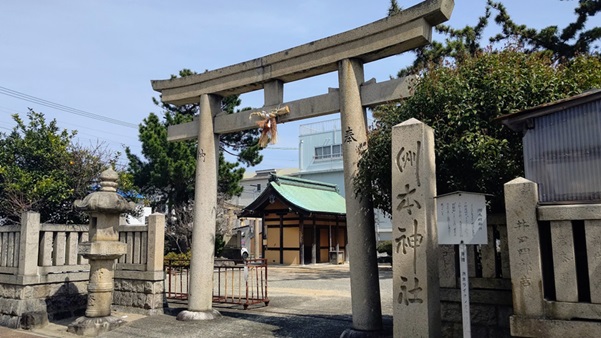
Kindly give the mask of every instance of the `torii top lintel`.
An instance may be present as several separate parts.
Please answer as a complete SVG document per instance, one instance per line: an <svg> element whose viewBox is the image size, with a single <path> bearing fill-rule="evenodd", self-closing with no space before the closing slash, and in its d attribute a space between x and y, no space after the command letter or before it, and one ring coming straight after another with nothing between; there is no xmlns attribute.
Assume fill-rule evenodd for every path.
<svg viewBox="0 0 601 338"><path fill-rule="evenodd" d="M179 105L197 102L202 94L215 94L224 96L234 94L240 94L261 89L268 83L273 81L290 82L338 70L338 61L351 58L359 59L366 63L404 52L431 42L431 27L449 20L454 6L454 0L426 0L397 14L351 30L256 59L191 76L166 80L151 80L153 89L161 93L163 102Z"/></svg>

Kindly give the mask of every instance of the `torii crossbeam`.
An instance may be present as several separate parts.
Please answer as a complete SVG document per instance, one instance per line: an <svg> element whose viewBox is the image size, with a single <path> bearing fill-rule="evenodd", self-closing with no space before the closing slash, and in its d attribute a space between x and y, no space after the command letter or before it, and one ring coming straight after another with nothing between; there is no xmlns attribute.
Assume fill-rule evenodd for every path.
<svg viewBox="0 0 601 338"><path fill-rule="evenodd" d="M364 82L363 64L407 51L431 42L432 27L449 19L454 6L454 0L427 0L397 14L352 30L249 61L187 77L152 81L152 88L160 93L163 103L177 104L200 103L199 116L192 122L169 127L169 141L197 139L198 145L190 288L188 311L182 312L177 319L190 320L212 318L218 314L212 307L212 269L214 248L218 153L218 134L255 128L255 124L247 118L254 111L247 111L235 114L226 114L220 111L220 101L223 96L264 89L264 105L260 110L270 110L282 105L288 105L291 113L278 117L279 123L340 112L343 135L343 157L346 197L348 240L350 263L353 326L342 336L359 336L372 334L382 329L381 310L372 202L365 196L355 196L353 180L360 157L356 147L367 141L367 127L365 107L393 101L409 96L409 79L390 80L380 83ZM285 103L283 99L283 84L338 70L339 87L326 94Z"/></svg>

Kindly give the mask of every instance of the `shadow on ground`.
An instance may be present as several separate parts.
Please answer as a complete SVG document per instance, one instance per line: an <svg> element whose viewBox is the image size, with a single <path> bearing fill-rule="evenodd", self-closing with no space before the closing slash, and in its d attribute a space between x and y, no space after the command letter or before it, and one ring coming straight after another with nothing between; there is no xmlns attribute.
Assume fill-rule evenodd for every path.
<svg viewBox="0 0 601 338"><path fill-rule="evenodd" d="M214 337L287 337L294 338L317 337L339 337L342 332L352 326L352 319L350 315L331 315L304 313L297 313L293 314L275 309L268 312L256 312L251 309L246 311L224 306L214 306L222 313L222 318L211 321L201 322L181 322L176 320L177 314L185 308L171 309L168 315L156 316L149 322L149 318L140 320L101 336L105 337ZM392 337L392 316L383 316L384 329L381 337Z"/></svg>

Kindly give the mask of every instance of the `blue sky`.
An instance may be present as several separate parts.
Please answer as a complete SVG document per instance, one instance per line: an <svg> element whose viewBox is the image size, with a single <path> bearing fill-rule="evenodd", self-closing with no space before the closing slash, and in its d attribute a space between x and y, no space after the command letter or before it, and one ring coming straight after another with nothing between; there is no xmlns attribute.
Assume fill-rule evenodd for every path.
<svg viewBox="0 0 601 338"><path fill-rule="evenodd" d="M129 0L50 1L44 0L1 0L0 8L0 132L8 132L14 125L10 115L17 112L23 116L29 107L42 112L49 118L55 118L62 128L78 130L79 141L85 145L103 141L112 149L122 151L125 144L139 154L141 148L135 128L91 119L5 95L7 89L87 112L137 125L151 112L161 113L150 99L159 95L151 89L150 79L165 79L185 67L200 72L253 59L361 26L383 18L387 12L389 0L354 1L348 0L323 0L293 1L271 0L255 1ZM538 28L554 25L564 26L575 18L573 11L577 1L544 0L505 0L505 4L514 21ZM317 121L338 118L336 114L324 117L279 125L279 144L264 151L264 162L251 170L271 168L294 167L298 166L298 130L300 125ZM337 87L337 74L326 75L285 85L285 101L326 93L329 87ZM365 65L365 77L384 81L412 60L412 53L408 53ZM449 26L460 27L473 23L484 12L485 0L457 0ZM262 105L262 92L242 95L243 106L258 107ZM398 1L406 9L420 1ZM601 26L601 20L597 16L588 25Z"/></svg>

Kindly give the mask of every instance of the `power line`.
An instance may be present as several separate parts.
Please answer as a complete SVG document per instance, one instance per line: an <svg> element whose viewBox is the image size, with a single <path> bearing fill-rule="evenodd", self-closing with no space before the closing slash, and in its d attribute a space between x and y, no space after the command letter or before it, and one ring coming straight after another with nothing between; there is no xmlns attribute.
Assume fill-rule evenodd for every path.
<svg viewBox="0 0 601 338"><path fill-rule="evenodd" d="M75 126L80 128L72 129L78 133L75 136L75 140L87 140L92 142L96 140L101 140L105 143L110 143L122 147L126 144L132 142L131 135L120 133L115 133L107 131L104 131L80 125L62 121L59 121L59 125L63 125L63 124ZM0 113L6 112L6 113L12 114L17 110L14 110L6 107L0 106ZM113 138L108 140L111 136L106 134L115 135L123 140L124 138L128 141L117 141ZM87 133L86 130L89 130L101 133L102 136L98 136L93 133ZM13 130L5 127L1 128L11 131ZM82 137L83 134L89 137ZM16 112L19 114L25 114L20 112ZM11 113L9 113L9 109L10 109Z"/></svg>
<svg viewBox="0 0 601 338"><path fill-rule="evenodd" d="M123 147L126 145L122 142L118 142L94 135L89 134L84 132L78 131L77 135L75 136L78 141L87 140L91 142L102 140L103 141L97 144L102 144L106 145L111 144L115 144ZM67 122L62 122L60 123L68 124L87 129L100 132L104 134L112 134L118 136L124 137L128 137L128 135L113 133L99 130ZM25 114L15 109L2 106L0 106L0 112L11 114ZM128 163L121 161L117 161L116 165L123 169L127 167ZM4 129L9 131L13 131L13 129L7 128L0 125L0 129ZM111 147L111 151L119 151L123 157L124 156L122 152ZM81 137L81 135L87 135L93 138ZM3 87L0 87L0 94L2 91Z"/></svg>
<svg viewBox="0 0 601 338"><path fill-rule="evenodd" d="M86 140L91 142L98 141L103 141L100 143L117 145L119 147L124 147L127 142L119 142L113 138L111 139L100 136L94 134L86 133L85 130L79 130L73 129L77 132L72 141L75 143L79 143L76 141ZM103 136L110 137L104 134L111 134L123 138L128 138L129 136L125 134L121 134L104 131L99 130L66 122L60 122L60 124L65 124L72 125L98 132L102 133ZM0 114L3 110L7 113L9 108L0 106ZM12 132L14 130L12 129L0 126L1 129L4 129ZM22 114L22 111L17 113ZM12 109L11 109L11 111L17 111ZM82 135L86 136L88 137L82 137Z"/></svg>
<svg viewBox="0 0 601 338"><path fill-rule="evenodd" d="M49 101L33 96L0 86L0 94L2 94L26 101L34 103L73 114L105 122L123 126L136 129L138 128L138 125L128 122L115 119L101 115L96 114L85 111Z"/></svg>
<svg viewBox="0 0 601 338"><path fill-rule="evenodd" d="M77 131L77 134L85 134L80 128L97 132L101 133L101 135L105 136L108 134L114 135L120 137L124 137L131 141L131 137L134 137L133 141L137 141L135 140L136 135L134 135L123 133L114 133L109 131L96 129L86 126L72 123L63 121L61 116L60 120L53 118L55 120L61 125L70 125L78 128L73 130ZM13 109L6 107L0 106L0 113L15 114L25 114L27 113L17 111ZM103 138L98 136L87 133L87 135L94 137Z"/></svg>

